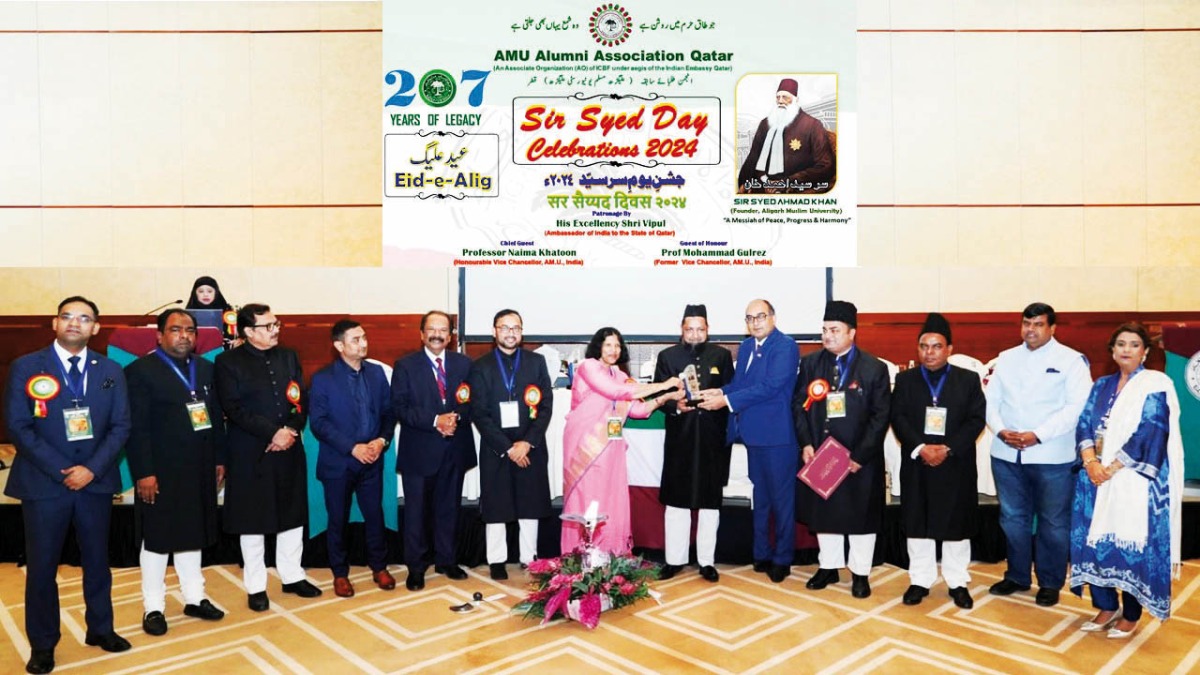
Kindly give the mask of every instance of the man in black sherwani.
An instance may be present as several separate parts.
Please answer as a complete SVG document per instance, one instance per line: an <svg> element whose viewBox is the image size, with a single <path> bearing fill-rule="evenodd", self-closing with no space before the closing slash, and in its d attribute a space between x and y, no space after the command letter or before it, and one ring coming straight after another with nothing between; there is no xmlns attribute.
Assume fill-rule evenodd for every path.
<svg viewBox="0 0 1200 675"><path fill-rule="evenodd" d="M200 550L217 542L217 491L224 474L226 458L224 417L214 386L214 365L194 354L198 329L193 314L175 307L158 316L158 347L124 369L130 393L132 429L126 450L136 487L135 511L142 543L140 557L144 611L143 630L151 636L167 633L165 613L165 572L172 553L185 605L183 614L205 620L220 620L225 614L206 598Z"/></svg>
<svg viewBox="0 0 1200 675"><path fill-rule="evenodd" d="M888 424L890 389L888 369L879 359L856 346L857 310L851 302L831 301L826 304L822 327L822 350L806 355L801 361L793 402L793 414L803 464L809 464L826 438L832 436L850 452L850 472L841 485L825 500L802 481L797 481L797 518L817 534L819 546L819 569L805 585L812 591L839 581L839 569L846 565L852 574L852 596L863 599L870 595L869 574L872 567L877 533L881 530L885 495L883 443ZM845 553L849 539L849 557Z"/></svg>
<svg viewBox="0 0 1200 675"><path fill-rule="evenodd" d="M937 578L936 540L942 540L942 575L956 605L967 610L974 605L967 587L970 580L967 568L971 558L970 539L977 527L978 490L977 485L976 442L985 425L986 403L978 374L947 364L953 348L949 323L941 314L930 313L917 339L920 366L898 374L892 399L891 424L901 447L901 512L910 561L910 585L902 599L907 606L919 604Z"/></svg>
<svg viewBox="0 0 1200 675"><path fill-rule="evenodd" d="M662 579L673 578L687 562L692 518L691 511L697 509L696 551L701 577L711 582L719 581L719 574L714 565L717 534L724 487L728 481L731 447L726 438L729 411L727 407L712 411L695 408L685 399L663 405L666 427L662 473L659 500L664 505L665 565L659 574ZM683 374L690 365L698 378L698 390L722 388L731 381L734 371L731 353L722 347L709 344L706 306L699 304L686 306L681 326L681 342L662 351L657 358L655 382L664 382L674 377L684 380Z"/></svg>
<svg viewBox="0 0 1200 675"><path fill-rule="evenodd" d="M480 478L480 509L485 525L488 564L491 577L497 580L508 579L506 564L508 560L507 525L515 520L518 524L519 562L526 566L536 557L539 519L551 515L546 432L551 418L553 401L552 383L543 356L522 348L523 323L518 311L503 308L493 319L495 347L473 363L468 379L473 394L472 419L481 437L479 456Z"/></svg>
<svg viewBox="0 0 1200 675"><path fill-rule="evenodd" d="M247 304L237 312L237 328L244 344L217 357L216 382L220 403L227 418L227 442L229 455L224 512L224 530L239 535L244 565L243 578L251 611L266 611L269 607L265 558L265 534L276 534L276 568L283 583L281 590L307 598L319 596L322 591L307 580L301 562L304 541L303 526L307 516L307 476L305 456L301 438L307 419L307 400L299 357L294 351L278 346L281 324L266 304Z"/></svg>

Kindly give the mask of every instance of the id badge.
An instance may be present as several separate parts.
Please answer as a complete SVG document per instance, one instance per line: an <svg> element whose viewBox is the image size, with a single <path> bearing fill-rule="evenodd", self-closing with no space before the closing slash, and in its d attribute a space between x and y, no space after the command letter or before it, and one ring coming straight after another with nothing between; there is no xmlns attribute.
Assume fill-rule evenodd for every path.
<svg viewBox="0 0 1200 675"><path fill-rule="evenodd" d="M826 397L826 416L828 419L837 418L844 418L846 415L846 392L842 391L836 392L829 392Z"/></svg>
<svg viewBox="0 0 1200 675"><path fill-rule="evenodd" d="M505 402L499 402L501 427L506 429L519 427L519 404L515 401L509 401Z"/></svg>
<svg viewBox="0 0 1200 675"><path fill-rule="evenodd" d="M623 439L623 419L618 417L609 417L607 424L607 437L611 440Z"/></svg>
<svg viewBox="0 0 1200 675"><path fill-rule="evenodd" d="M86 407L78 407L63 410L66 433L66 440L73 441L87 440L93 438L93 430L92 421L90 415L90 408Z"/></svg>
<svg viewBox="0 0 1200 675"><path fill-rule="evenodd" d="M211 420L204 401L194 401L186 404L186 406L191 424L194 431L208 430L212 428Z"/></svg>
<svg viewBox="0 0 1200 675"><path fill-rule="evenodd" d="M945 435L947 409L943 407L927 406L925 412L924 433L930 435Z"/></svg>

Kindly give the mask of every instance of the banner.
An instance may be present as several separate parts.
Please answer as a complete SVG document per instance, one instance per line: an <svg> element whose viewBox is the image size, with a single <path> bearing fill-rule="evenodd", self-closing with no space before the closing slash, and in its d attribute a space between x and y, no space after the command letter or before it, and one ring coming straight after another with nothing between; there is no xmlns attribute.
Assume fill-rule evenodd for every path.
<svg viewBox="0 0 1200 675"><path fill-rule="evenodd" d="M564 2L531 9L530 2L510 7L472 0L429 5L384 1L384 66L382 75L384 265L413 266L564 267L851 266L856 262L855 4L832 0L806 3L774 1L747 5L707 0L686 5L642 2Z"/></svg>

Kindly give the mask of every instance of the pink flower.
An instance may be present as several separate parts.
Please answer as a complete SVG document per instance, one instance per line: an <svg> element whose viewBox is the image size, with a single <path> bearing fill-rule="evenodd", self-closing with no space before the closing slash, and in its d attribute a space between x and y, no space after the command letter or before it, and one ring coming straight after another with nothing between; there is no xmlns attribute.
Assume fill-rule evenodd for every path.
<svg viewBox="0 0 1200 675"><path fill-rule="evenodd" d="M619 585L626 583L626 579L623 575L617 574L619 575L614 575L611 579L612 583Z"/></svg>
<svg viewBox="0 0 1200 675"><path fill-rule="evenodd" d="M600 597L593 593L588 593L581 598L579 602L579 621L589 629L594 629L598 624L601 611L601 604Z"/></svg>
<svg viewBox="0 0 1200 675"><path fill-rule="evenodd" d="M604 582L601 587L603 591L603 592L607 593L611 591L612 585L610 582Z"/></svg>
<svg viewBox="0 0 1200 675"><path fill-rule="evenodd" d="M544 624L548 622L558 613L564 609L569 598L570 594L570 586L565 586L552 597L547 602L544 609L544 614L542 622Z"/></svg>
<svg viewBox="0 0 1200 675"><path fill-rule="evenodd" d="M622 594L627 596L632 595L636 592L637 588L633 583L626 582L620 585L620 591Z"/></svg>
<svg viewBox="0 0 1200 675"><path fill-rule="evenodd" d="M528 572L535 574L544 574L556 572L560 567L558 559L542 559L538 558L529 563L528 568Z"/></svg>

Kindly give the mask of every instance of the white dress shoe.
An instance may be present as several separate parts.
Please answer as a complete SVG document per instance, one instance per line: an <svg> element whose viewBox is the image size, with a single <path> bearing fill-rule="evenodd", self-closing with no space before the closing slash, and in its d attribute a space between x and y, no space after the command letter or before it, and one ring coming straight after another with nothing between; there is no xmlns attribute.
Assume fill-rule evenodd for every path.
<svg viewBox="0 0 1200 675"><path fill-rule="evenodd" d="M1098 623L1089 620L1080 626L1079 630L1083 632L1101 632L1110 630L1115 624L1119 618L1119 614L1114 614L1110 619L1103 623Z"/></svg>
<svg viewBox="0 0 1200 675"><path fill-rule="evenodd" d="M1136 632L1136 628L1131 628L1130 630L1124 631L1114 627L1108 630L1107 637L1109 639L1127 639Z"/></svg>

